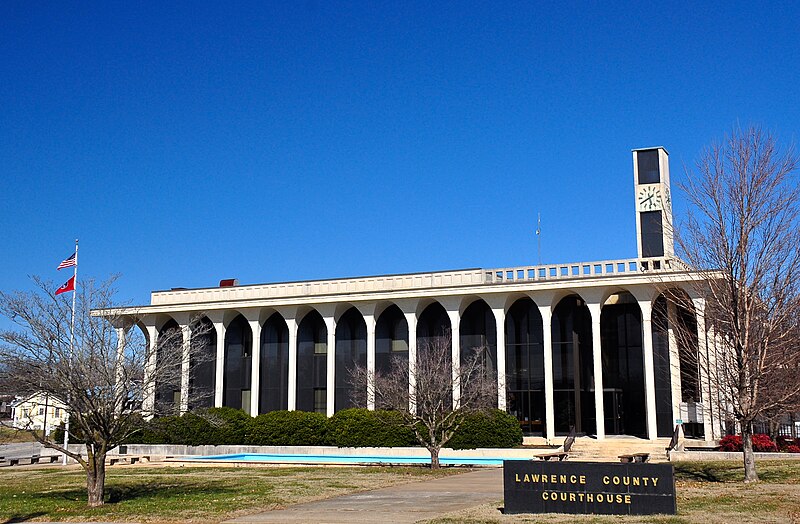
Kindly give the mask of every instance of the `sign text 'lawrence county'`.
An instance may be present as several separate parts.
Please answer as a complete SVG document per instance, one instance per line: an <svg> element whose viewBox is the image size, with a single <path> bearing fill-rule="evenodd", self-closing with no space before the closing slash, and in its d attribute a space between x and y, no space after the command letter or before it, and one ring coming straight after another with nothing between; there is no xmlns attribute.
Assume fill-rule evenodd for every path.
<svg viewBox="0 0 800 524"><path fill-rule="evenodd" d="M652 464L632 463L628 464L534 461L510 460L504 462L504 499L505 513L631 514L636 515L659 514L676 514L675 484L673 466L669 464Z"/></svg>

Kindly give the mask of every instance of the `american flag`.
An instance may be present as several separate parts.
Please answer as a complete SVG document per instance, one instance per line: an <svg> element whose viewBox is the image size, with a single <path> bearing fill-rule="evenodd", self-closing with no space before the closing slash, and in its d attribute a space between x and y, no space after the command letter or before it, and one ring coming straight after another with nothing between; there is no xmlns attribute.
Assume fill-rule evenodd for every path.
<svg viewBox="0 0 800 524"><path fill-rule="evenodd" d="M76 265L76 253L74 253L59 264L57 268L59 270L63 268L66 268L71 267Z"/></svg>

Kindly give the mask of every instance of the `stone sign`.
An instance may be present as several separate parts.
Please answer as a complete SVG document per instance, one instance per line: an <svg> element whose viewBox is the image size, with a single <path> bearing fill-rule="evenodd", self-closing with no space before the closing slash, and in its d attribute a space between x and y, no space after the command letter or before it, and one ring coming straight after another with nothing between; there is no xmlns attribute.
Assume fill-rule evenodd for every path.
<svg viewBox="0 0 800 524"><path fill-rule="evenodd" d="M669 464L632 463L628 464L506 460L504 464L504 498L505 514L524 513L618 514L642 515L655 514L675 514L677 509L673 466Z"/></svg>

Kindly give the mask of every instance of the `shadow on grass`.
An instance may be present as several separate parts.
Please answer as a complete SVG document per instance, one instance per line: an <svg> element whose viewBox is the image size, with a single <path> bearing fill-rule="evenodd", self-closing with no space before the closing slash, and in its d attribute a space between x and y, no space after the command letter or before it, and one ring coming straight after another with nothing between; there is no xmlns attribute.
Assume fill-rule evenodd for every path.
<svg viewBox="0 0 800 524"><path fill-rule="evenodd" d="M106 486L105 493L105 506L117 504L121 502L146 501L167 501L173 499L185 500L186 496L195 496L201 492L203 496L234 497L238 492L235 488L201 485L190 483L179 485L155 482L142 483ZM63 490L55 490L35 495L36 500L66 500L74 502L87 502L87 493L85 489L65 489Z"/></svg>
<svg viewBox="0 0 800 524"><path fill-rule="evenodd" d="M33 513L14 515L7 519L3 521L0 524L8 524L26 522L30 520L47 514L44 512L37 512Z"/></svg>
<svg viewBox="0 0 800 524"><path fill-rule="evenodd" d="M676 478L682 480L706 482L724 482L729 479L729 471L725 471L726 468L721 468L715 464L697 463L681 463L675 465L675 472Z"/></svg>

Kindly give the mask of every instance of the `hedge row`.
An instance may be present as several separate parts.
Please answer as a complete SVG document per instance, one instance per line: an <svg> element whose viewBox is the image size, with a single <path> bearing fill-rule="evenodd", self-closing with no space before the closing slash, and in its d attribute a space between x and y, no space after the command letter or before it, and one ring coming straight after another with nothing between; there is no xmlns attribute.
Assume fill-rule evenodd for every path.
<svg viewBox="0 0 800 524"><path fill-rule="evenodd" d="M794 439L789 437L779 436L775 442L767 434L753 434L752 441L753 450L757 452L776 452L778 451L792 453L800 453L800 439ZM743 449L743 441L741 435L730 435L723 437L720 441L720 451L726 451L741 452Z"/></svg>
<svg viewBox="0 0 800 524"><path fill-rule="evenodd" d="M341 447L396 447L417 445L413 431L402 424L399 414L392 412L351 409L339 411L329 419L323 414L298 411L277 411L252 417L240 410L229 408L211 408L200 414L187 413L181 416L159 418L143 424L141 429L127 443L197 445L261 445L282 446L329 445ZM456 449L468 449L481 447L506 448L522 444L522 433L516 418L500 410L470 414L446 446Z"/></svg>

